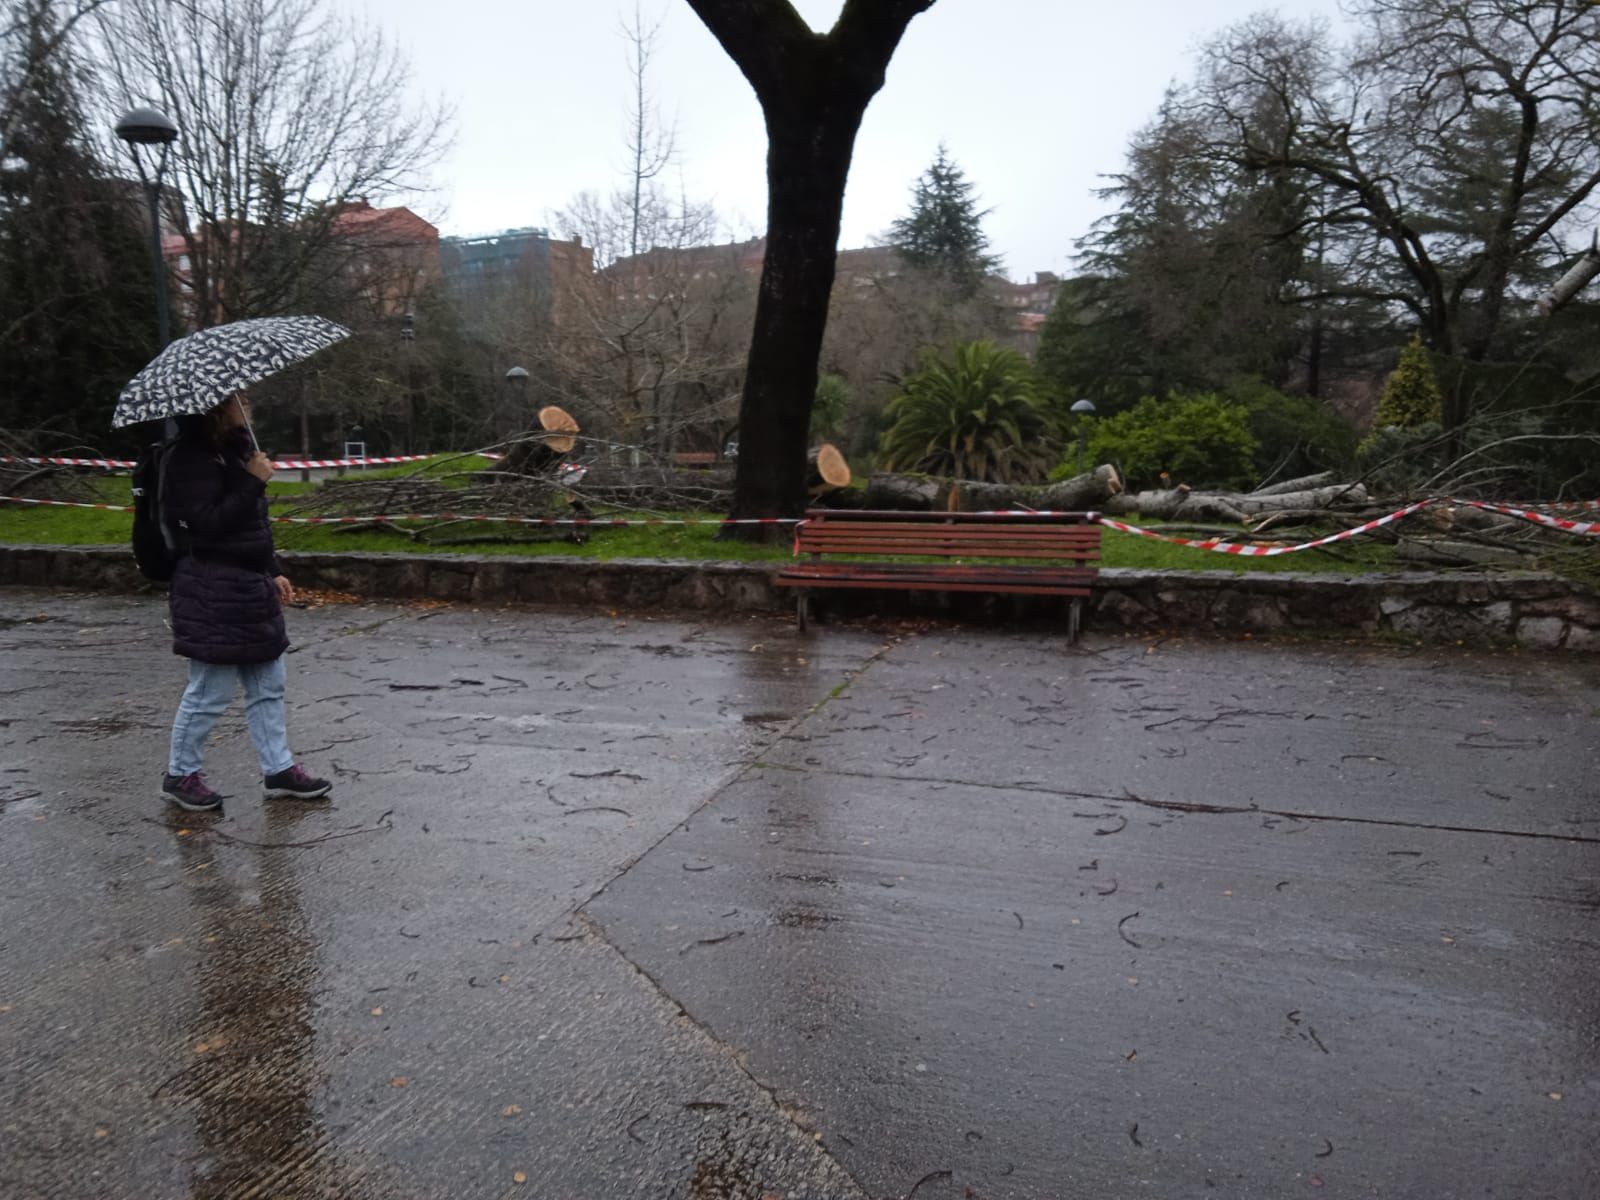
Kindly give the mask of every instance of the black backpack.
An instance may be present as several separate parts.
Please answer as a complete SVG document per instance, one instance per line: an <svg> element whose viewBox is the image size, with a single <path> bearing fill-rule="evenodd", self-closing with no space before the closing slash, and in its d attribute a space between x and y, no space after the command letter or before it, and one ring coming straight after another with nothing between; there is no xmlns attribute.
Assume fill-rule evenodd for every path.
<svg viewBox="0 0 1600 1200"><path fill-rule="evenodd" d="M166 467L176 440L167 439L148 445L140 454L132 474L134 505L131 541L133 555L142 574L152 581L165 583L170 581L181 553L178 538L162 517L162 505Z"/></svg>

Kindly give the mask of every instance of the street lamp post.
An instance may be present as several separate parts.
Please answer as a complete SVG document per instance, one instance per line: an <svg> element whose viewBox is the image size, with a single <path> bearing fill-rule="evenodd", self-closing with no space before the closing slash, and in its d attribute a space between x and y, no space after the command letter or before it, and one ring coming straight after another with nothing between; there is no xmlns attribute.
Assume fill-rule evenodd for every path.
<svg viewBox="0 0 1600 1200"><path fill-rule="evenodd" d="M1069 411L1077 417L1078 463L1078 474L1083 475L1085 464L1086 435L1087 430L1084 418L1094 413L1096 409L1092 401L1085 398L1072 403Z"/></svg>
<svg viewBox="0 0 1600 1200"><path fill-rule="evenodd" d="M406 377L405 454L415 453L416 379L413 353L415 334L415 318L413 313L409 311L403 314L400 335L405 350Z"/></svg>
<svg viewBox="0 0 1600 1200"><path fill-rule="evenodd" d="M178 128L170 118L153 108L134 108L124 114L115 127L116 136L127 143L147 195L151 230L152 265L156 295L159 347L164 349L170 340L170 321L166 273L161 243L160 201L161 181L166 167L171 145L178 137ZM153 175L147 173L139 146L160 146L159 153L155 160Z"/></svg>
<svg viewBox="0 0 1600 1200"><path fill-rule="evenodd" d="M501 430L497 430L497 436L503 439L514 436L519 427L518 423L525 398L530 373L522 366L513 366L504 374L510 397L510 412Z"/></svg>

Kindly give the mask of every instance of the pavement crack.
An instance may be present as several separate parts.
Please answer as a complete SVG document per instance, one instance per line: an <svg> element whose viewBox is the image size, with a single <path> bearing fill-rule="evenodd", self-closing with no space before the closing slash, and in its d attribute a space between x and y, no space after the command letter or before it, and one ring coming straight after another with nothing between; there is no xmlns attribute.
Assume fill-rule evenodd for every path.
<svg viewBox="0 0 1600 1200"><path fill-rule="evenodd" d="M1459 825L1270 808L1254 803L1243 805L1222 805L1155 799L1125 791L1117 795L1057 788L1028 781L990 782L950 777L856 771L817 765L800 767L784 764L758 762L751 765L763 768L805 771L842 777L962 787L978 790L1021 791L1078 800L1130 803L1157 810L1199 815L1260 815L1307 822L1368 825L1435 832L1447 832L1577 844L1600 845L1600 837L1584 835Z"/></svg>
<svg viewBox="0 0 1600 1200"><path fill-rule="evenodd" d="M855 1186L860 1197L866 1200L870 1195L868 1190L823 1143L814 1139L810 1131L797 1121L792 1107L781 1102L775 1089L753 1073L748 1064L746 1052L718 1035L714 1029L687 1009L654 974L630 957L609 936L602 923L590 914L580 911L576 917L584 928L584 936L604 946L648 985L660 1000L707 1040L739 1074L743 1076L769 1106L772 1116L790 1128L795 1136L811 1147ZM686 1109L723 1103L716 1101L695 1100L683 1103ZM734 935L710 940L722 941Z"/></svg>

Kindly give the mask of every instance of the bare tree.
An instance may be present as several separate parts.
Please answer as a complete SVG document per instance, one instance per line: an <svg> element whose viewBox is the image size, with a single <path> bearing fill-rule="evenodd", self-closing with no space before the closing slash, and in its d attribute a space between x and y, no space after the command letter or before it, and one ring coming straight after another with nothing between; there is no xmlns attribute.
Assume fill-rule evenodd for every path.
<svg viewBox="0 0 1600 1200"><path fill-rule="evenodd" d="M1503 331L1508 305L1525 300L1567 254L1563 240L1576 235L1600 185L1600 148L1594 137L1593 113L1600 100L1600 8L1575 0L1357 0L1351 11L1367 32L1351 54L1336 53L1322 31L1259 16L1230 31L1209 48L1201 78L1184 100L1205 131L1200 153L1253 173L1287 172L1328 199L1299 220L1327 235L1324 286L1303 290L1302 301L1355 301L1390 305L1412 314L1432 349L1476 362L1487 359ZM1446 397L1445 424L1458 427L1469 415L1468 393L1456 388Z"/></svg>
<svg viewBox="0 0 1600 1200"><path fill-rule="evenodd" d="M719 230L714 209L666 187L665 174L676 162L676 137L660 116L648 73L662 22L647 24L637 6L620 31L627 43L630 81L624 142L627 158L623 181L606 199L586 191L554 215L558 229L592 247L598 272L579 285L563 319L550 322L543 353L562 404L584 414L586 428L667 455L687 438L707 441L731 423L727 410L742 375L738 347L749 326L750 275L737 247L714 245Z"/></svg>
<svg viewBox="0 0 1600 1200"><path fill-rule="evenodd" d="M641 238L660 217L658 212L659 196L655 182L674 161L676 149L676 130L662 122L648 88L648 71L664 16L647 26L636 2L630 19L623 24L621 32L628 45L628 65L631 78L631 93L626 140L631 182L628 237L629 253L637 256L641 251Z"/></svg>
<svg viewBox="0 0 1600 1200"><path fill-rule="evenodd" d="M752 86L763 110L767 129L768 222L766 248L740 413L740 448L733 514L740 517L797 515L807 496L805 451L834 274L844 190L856 135L868 103L884 83L887 66L912 18L931 7L933 0L847 0L829 33L812 31L787 0L688 0Z"/></svg>
<svg viewBox="0 0 1600 1200"><path fill-rule="evenodd" d="M181 272L193 319L198 325L277 312L360 290L349 276L350 263L364 248L346 246L341 216L354 201L415 190L448 143L449 115L440 107L409 102L409 64L379 32L330 14L325 0L123 0L99 14L99 51L109 70L109 107L152 101L176 122L182 133L173 148L176 188L184 202L169 214L184 236L186 264Z"/></svg>

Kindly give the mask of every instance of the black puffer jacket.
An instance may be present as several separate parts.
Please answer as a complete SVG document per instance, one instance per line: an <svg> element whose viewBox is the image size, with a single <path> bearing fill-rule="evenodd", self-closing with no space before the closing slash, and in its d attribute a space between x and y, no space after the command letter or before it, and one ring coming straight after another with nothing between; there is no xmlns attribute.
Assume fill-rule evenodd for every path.
<svg viewBox="0 0 1600 1200"><path fill-rule="evenodd" d="M207 663L234 665L268 662L283 654L289 643L273 577L281 573L274 552L265 485L244 468L253 447L244 430L220 454L210 448L197 428L186 429L165 463L162 490L164 514L176 532L183 553L174 572L169 594L175 653Z"/></svg>

